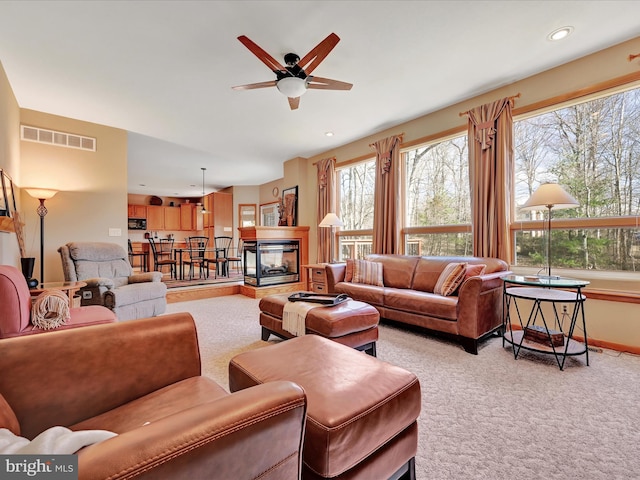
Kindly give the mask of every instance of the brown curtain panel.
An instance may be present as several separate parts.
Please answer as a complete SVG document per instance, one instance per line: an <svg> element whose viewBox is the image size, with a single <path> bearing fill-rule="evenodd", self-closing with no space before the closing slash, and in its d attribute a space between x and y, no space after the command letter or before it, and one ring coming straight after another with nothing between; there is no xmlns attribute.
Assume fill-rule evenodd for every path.
<svg viewBox="0 0 640 480"><path fill-rule="evenodd" d="M402 137L398 135L383 139L372 144L376 151L376 172L374 202L373 240L372 253L387 254L399 253L401 240L398 224L399 206L399 200L398 195L399 191L398 182L400 178L400 159L399 148Z"/></svg>
<svg viewBox="0 0 640 480"><path fill-rule="evenodd" d="M318 189L317 212L317 223L320 223L327 213L336 213L335 184L336 186L335 157L321 160L317 163L317 179ZM331 235L334 233L332 228L323 228L317 227L317 258L319 263L329 263L334 256L330 251L331 247ZM339 242L333 242L337 245Z"/></svg>
<svg viewBox="0 0 640 480"><path fill-rule="evenodd" d="M509 224L511 203L514 162L513 143L513 121L512 116L513 98L506 98L495 102L477 107L468 111L468 136L470 168L469 172L472 202L473 248L474 256L496 257L511 263L512 255L512 245Z"/></svg>

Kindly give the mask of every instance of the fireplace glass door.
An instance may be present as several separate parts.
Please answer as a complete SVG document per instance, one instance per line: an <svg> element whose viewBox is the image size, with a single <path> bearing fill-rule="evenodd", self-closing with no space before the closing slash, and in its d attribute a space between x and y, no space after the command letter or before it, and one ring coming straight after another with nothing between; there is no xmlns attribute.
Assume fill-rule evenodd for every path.
<svg viewBox="0 0 640 480"><path fill-rule="evenodd" d="M299 240L257 240L257 241L244 241L244 278L245 284L259 287L264 286L299 282L300 277L299 272Z"/></svg>

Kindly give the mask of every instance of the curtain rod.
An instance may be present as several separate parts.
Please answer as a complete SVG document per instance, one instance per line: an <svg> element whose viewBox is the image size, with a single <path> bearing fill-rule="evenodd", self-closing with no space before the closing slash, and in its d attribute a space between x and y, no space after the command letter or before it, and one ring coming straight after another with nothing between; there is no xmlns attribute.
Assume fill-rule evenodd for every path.
<svg viewBox="0 0 640 480"><path fill-rule="evenodd" d="M510 97L506 97L508 98L515 101L515 99L519 98L521 95L521 93L517 93L517 94ZM468 114L469 112L469 110L462 112L459 113L459 116L463 116Z"/></svg>
<svg viewBox="0 0 640 480"><path fill-rule="evenodd" d="M402 133L396 135L392 135L392 136L396 136L400 137L401 142L403 139L403 137L405 133L404 132L400 132ZM369 147L375 147L375 143L371 143L370 145L369 143Z"/></svg>

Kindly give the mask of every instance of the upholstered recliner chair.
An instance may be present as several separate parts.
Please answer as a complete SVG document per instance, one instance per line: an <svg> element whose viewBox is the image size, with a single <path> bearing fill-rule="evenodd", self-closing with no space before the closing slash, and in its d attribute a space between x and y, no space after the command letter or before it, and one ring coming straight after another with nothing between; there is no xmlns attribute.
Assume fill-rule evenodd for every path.
<svg viewBox="0 0 640 480"><path fill-rule="evenodd" d="M270 382L230 394L213 380L201 375L201 362L195 324L188 312L150 318L8 339L0 341L0 427L29 440L55 426L66 427L73 431L104 430L118 434L77 451L79 480L113 479L232 479L299 480L301 471L303 436L306 414L306 397L301 387L289 381Z"/></svg>
<svg viewBox="0 0 640 480"><path fill-rule="evenodd" d="M154 316L164 313L166 309L166 285L161 281L162 275L159 271L135 274L128 260L128 254L121 246L113 243L89 242L70 242L58 249L62 260L62 264L66 281L84 281L88 285L81 290L82 305L98 304L106 306L114 312L119 320L127 320Z"/></svg>
<svg viewBox="0 0 640 480"><path fill-rule="evenodd" d="M32 323L32 304L30 292L24 276L16 267L8 265L0 265L0 338L7 338L91 325L115 322L116 318L113 312L102 306L93 306L74 308L69 308L70 317L67 322L51 330L42 329Z"/></svg>

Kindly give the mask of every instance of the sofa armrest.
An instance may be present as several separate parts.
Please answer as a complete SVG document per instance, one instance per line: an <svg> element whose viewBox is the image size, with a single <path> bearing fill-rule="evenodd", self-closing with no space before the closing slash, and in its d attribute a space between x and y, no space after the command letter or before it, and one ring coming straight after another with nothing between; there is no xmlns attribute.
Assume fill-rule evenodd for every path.
<svg viewBox="0 0 640 480"><path fill-rule="evenodd" d="M97 277L84 280L83 281L87 284L86 288L96 288L103 287L108 290L113 289L115 285L113 280L108 278Z"/></svg>
<svg viewBox="0 0 640 480"><path fill-rule="evenodd" d="M335 293L335 285L340 282L344 281L346 270L346 263L339 263L337 264L326 264L325 268L327 283L327 293Z"/></svg>
<svg viewBox="0 0 640 480"><path fill-rule="evenodd" d="M161 282L162 278L162 273L155 271L151 272L140 273L134 274L128 277L128 283L130 284L134 283L155 282Z"/></svg>
<svg viewBox="0 0 640 480"><path fill-rule="evenodd" d="M175 478L223 478L227 479L260 478L266 472L271 472L270 478L299 479L306 410L306 399L303 389L292 382L278 381L255 386L181 412L83 449L78 453L79 479L109 478L114 479L135 477L140 479Z"/></svg>
<svg viewBox="0 0 640 480"><path fill-rule="evenodd" d="M72 425L110 410L178 381L200 375L200 357L195 326L192 316L186 312L150 318L56 331L45 334L3 339L0 343L0 393L13 409L19 421L23 436L30 438L54 425Z"/></svg>
<svg viewBox="0 0 640 480"><path fill-rule="evenodd" d="M499 326L502 322L503 303L502 294L503 283L502 277L509 275L511 271L502 271L468 278L460 287L458 295L457 314L459 335L469 338L478 338Z"/></svg>

